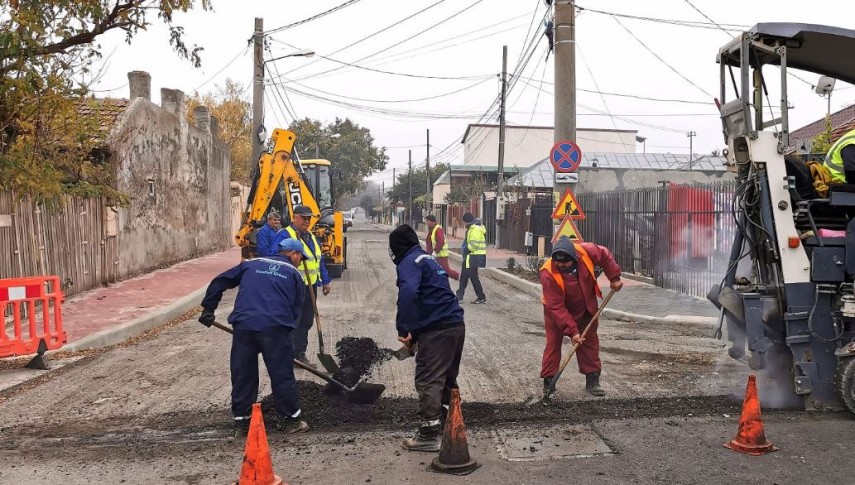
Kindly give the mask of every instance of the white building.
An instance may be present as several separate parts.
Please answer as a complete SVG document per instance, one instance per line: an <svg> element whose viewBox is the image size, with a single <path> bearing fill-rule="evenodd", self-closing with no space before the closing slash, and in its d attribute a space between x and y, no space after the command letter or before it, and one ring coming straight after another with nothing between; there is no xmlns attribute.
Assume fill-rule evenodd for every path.
<svg viewBox="0 0 855 485"><path fill-rule="evenodd" d="M504 167L528 167L547 157L554 144L554 127L520 126L506 126ZM462 140L464 147L464 165L490 166L496 167L498 163L499 125L481 124L469 124ZM636 153L637 138L637 130L590 129L579 128L577 132L576 142L584 152Z"/></svg>

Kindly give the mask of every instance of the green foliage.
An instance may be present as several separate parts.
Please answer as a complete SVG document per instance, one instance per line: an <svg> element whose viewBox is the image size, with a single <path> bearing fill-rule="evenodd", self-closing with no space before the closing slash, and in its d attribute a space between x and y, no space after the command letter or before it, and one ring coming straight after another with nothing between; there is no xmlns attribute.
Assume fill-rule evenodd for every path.
<svg viewBox="0 0 855 485"><path fill-rule="evenodd" d="M363 179L373 172L383 170L388 159L385 149L374 146L374 139L368 128L364 128L349 119L338 119L324 126L320 121L306 118L293 122L289 129L297 134L297 152L301 159L313 159L316 155L320 158L329 160L333 165L333 195L337 208L341 208L348 195L356 193L363 186ZM333 138L334 133L341 136Z"/></svg>
<svg viewBox="0 0 855 485"><path fill-rule="evenodd" d="M506 261L506 268L511 272L515 271L518 267L517 263L515 258L511 257L508 257Z"/></svg>
<svg viewBox="0 0 855 485"><path fill-rule="evenodd" d="M526 268L527 270L535 273L539 272L541 267L545 263L545 258L541 258L536 255L527 255L526 258Z"/></svg>
<svg viewBox="0 0 855 485"><path fill-rule="evenodd" d="M406 205L409 201L410 174L408 169L402 169L396 176L395 186L388 193L389 200L393 202L402 202ZM412 196L414 200L426 194L427 188L427 173L426 169L423 165L419 168L414 168L412 174ZM438 178L448 170L448 165L443 163L431 164L430 173L431 188Z"/></svg>
<svg viewBox="0 0 855 485"><path fill-rule="evenodd" d="M823 131L815 136L812 141L812 146L811 151L815 153L827 153L832 145L830 138L833 131L833 127L829 116L825 116L825 125Z"/></svg>
<svg viewBox="0 0 855 485"><path fill-rule="evenodd" d="M219 129L219 137L230 147L231 163L231 180L248 185L250 181L252 149L251 142L251 103L244 97L245 87L239 83L227 78L223 86L217 86L214 92L200 96L196 94L187 99L188 121L193 122L193 109L198 106L205 106L209 108L211 115L217 118Z"/></svg>
<svg viewBox="0 0 855 485"><path fill-rule="evenodd" d="M100 105L88 97L89 87L100 77L91 67L102 56L96 38L111 30L124 30L126 42L151 25L148 15L154 15L170 29L169 42L179 55L199 66L199 47L188 47L183 40L183 29L172 24L174 13L187 11L198 5L204 10L210 9L209 0L128 0L119 3L102 0L10 0L0 3L0 190L13 190L20 195L29 194L41 199L57 198L64 193L115 195L109 169L97 152L102 142Z"/></svg>

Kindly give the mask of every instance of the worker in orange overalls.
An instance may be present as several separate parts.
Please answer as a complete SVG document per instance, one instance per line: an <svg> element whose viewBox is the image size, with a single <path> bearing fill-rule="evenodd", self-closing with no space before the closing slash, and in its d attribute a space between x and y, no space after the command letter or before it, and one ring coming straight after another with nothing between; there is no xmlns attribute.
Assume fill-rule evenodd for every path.
<svg viewBox="0 0 855 485"><path fill-rule="evenodd" d="M586 375L586 390L594 396L604 396L605 392L600 386L599 379L602 365L599 356L599 343L597 333L598 321L591 321L599 306L598 297L603 297L597 282L595 267L602 268L610 282L611 290L618 291L622 288L621 269L608 248L591 243L575 243L565 236L561 236L553 247L552 257L543 264L540 271L540 281L543 289L542 300L544 307L546 346L543 354L541 376L544 382L544 392L547 393L552 379L560 367L561 349L564 335L570 337L574 343L581 342L575 354L577 359L580 372ZM589 325L593 325L583 340L580 334Z"/></svg>

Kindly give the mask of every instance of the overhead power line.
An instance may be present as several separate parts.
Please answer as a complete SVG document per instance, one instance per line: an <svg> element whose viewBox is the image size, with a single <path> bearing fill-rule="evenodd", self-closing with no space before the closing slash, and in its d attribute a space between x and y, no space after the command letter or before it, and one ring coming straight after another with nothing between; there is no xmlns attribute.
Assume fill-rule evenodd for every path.
<svg viewBox="0 0 855 485"><path fill-rule="evenodd" d="M576 4L576 8L581 11L588 11L588 12L629 19L639 20L672 25L687 27L711 29L711 30L727 28L727 30L740 31L747 30L751 26L735 24L722 24L682 20L666 19L625 14L588 8Z"/></svg>
<svg viewBox="0 0 855 485"><path fill-rule="evenodd" d="M612 18L640 44L662 63L687 82L705 94L712 100L716 97L710 93L687 77L661 57L639 38L616 17Z"/></svg>
<svg viewBox="0 0 855 485"><path fill-rule="evenodd" d="M298 26L323 17L361 1L362 0L348 0L342 4L320 13L299 21L269 30L264 32L264 34L270 34L278 32Z"/></svg>
<svg viewBox="0 0 855 485"><path fill-rule="evenodd" d="M304 84L294 81L287 81L283 83L270 83L268 84L283 85L294 84L303 88L313 90L319 93L353 101L371 102L378 103L401 103L425 101L453 95L476 87L490 80L491 79L487 78L476 82L462 88L440 94L417 98L405 99L396 99L392 100L386 99L372 99L353 97L326 91L317 88L313 88Z"/></svg>

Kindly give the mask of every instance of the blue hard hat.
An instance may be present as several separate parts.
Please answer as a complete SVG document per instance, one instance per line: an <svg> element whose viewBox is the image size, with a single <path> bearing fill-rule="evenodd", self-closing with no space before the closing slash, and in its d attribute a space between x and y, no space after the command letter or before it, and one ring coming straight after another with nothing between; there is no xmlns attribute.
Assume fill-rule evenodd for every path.
<svg viewBox="0 0 855 485"><path fill-rule="evenodd" d="M279 251L296 251L300 253L304 259L309 259L305 251L303 243L293 238L287 238L279 243Z"/></svg>

